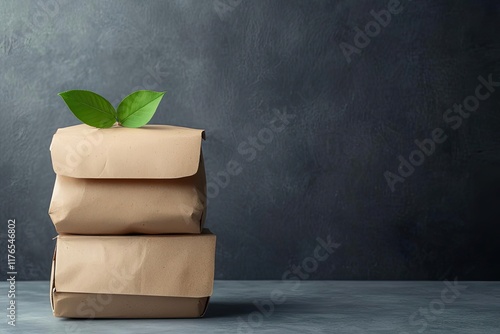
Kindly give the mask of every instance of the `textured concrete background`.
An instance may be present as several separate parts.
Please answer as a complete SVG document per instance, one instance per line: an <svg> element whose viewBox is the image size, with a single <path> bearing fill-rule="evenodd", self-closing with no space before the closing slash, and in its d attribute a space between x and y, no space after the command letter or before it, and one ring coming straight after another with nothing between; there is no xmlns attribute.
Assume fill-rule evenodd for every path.
<svg viewBox="0 0 500 334"><path fill-rule="evenodd" d="M0 2L0 66L1 143L0 190L2 280L5 276L7 219L16 218L18 279L48 279L55 232L47 214L54 178L48 148L55 129L79 123L56 94L68 89L90 89L114 102L136 89L164 90L168 92L152 121L207 129L204 151L211 189L207 226L218 234L217 279L278 279L301 266L300 279L440 279L457 276L461 279L499 279L500 147L500 87L470 117L448 124L442 119L447 109L474 94L480 75L500 82L500 7L497 1L402 1L401 11L384 27L372 31L370 41L356 41L359 47L348 62L339 45L355 45L356 27L376 29L370 11L387 9L388 1L225 0L127 1L10 0ZM428 139L435 128L442 128L448 138L392 192L383 175L387 171L398 174L399 156L407 158L417 147L414 141ZM225 184L213 180L234 159L243 169ZM316 247L329 238L336 243L334 254L314 260ZM286 113L292 115L286 122L272 118Z"/></svg>

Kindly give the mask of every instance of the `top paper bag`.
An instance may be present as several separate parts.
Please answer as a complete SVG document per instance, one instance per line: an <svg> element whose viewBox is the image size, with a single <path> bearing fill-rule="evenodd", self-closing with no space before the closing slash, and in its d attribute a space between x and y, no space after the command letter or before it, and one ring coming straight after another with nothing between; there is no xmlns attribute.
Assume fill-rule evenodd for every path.
<svg viewBox="0 0 500 334"><path fill-rule="evenodd" d="M205 137L203 130L164 125L147 125L140 128L128 128L116 126L108 129L98 129L83 124L59 129L54 136L50 148L54 170L56 174L76 178L104 178L153 179L157 178L170 179L180 178L194 175L198 170L201 148L201 139Z"/></svg>

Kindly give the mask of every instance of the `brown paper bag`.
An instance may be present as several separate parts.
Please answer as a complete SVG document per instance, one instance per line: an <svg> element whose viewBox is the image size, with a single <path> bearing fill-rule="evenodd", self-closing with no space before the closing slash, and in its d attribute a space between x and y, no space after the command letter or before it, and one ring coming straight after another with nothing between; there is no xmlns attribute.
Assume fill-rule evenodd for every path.
<svg viewBox="0 0 500 334"><path fill-rule="evenodd" d="M216 237L207 229L200 235L167 235L101 236L58 235L52 266L50 299L54 316L60 317L85 318L179 318L203 316L213 289Z"/></svg>
<svg viewBox="0 0 500 334"><path fill-rule="evenodd" d="M200 233L203 227L206 214L206 182L201 145L204 134L203 130L161 125L149 125L136 129L117 127L106 129L91 128L85 124L59 129L54 136L50 148L54 171L57 175L49 210L49 214L58 232L64 233L94 235L103 234L127 234L136 233L149 234Z"/></svg>

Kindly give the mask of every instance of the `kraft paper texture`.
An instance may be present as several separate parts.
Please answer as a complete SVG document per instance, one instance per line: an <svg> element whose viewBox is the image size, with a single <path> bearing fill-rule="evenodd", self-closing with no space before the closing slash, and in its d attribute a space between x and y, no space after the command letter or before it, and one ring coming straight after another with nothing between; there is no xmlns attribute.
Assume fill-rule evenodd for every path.
<svg viewBox="0 0 500 334"><path fill-rule="evenodd" d="M201 235L172 235L96 236L58 235L52 267L50 296L54 315L62 317L90 318L95 317L137 317L141 318L154 317L201 317L205 310L213 289L216 237L206 228Z"/></svg>
<svg viewBox="0 0 500 334"><path fill-rule="evenodd" d="M200 233L203 229L206 213L206 179L201 150L201 142L204 137L204 130L161 125L150 125L135 129L116 127L108 129L97 129L82 124L57 130L50 145L53 167L57 175L49 210L49 214L57 231L61 233L93 235L138 233L147 234Z"/></svg>

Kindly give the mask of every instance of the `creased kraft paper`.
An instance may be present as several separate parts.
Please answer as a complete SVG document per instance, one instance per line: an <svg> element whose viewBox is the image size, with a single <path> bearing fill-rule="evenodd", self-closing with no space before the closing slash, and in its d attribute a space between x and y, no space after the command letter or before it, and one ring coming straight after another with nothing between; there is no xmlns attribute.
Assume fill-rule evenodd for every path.
<svg viewBox="0 0 500 334"><path fill-rule="evenodd" d="M194 317L202 316L213 289L216 235L205 229L201 235L170 235L98 236L58 235L54 256L51 279L51 299L54 315L65 317ZM88 297L103 301L99 307L91 307Z"/></svg>
<svg viewBox="0 0 500 334"><path fill-rule="evenodd" d="M50 206L49 213L57 231L61 233L82 234L88 235L141 233L146 234L200 233L203 228L206 214L206 180L201 145L204 134L203 130L161 125L150 125L137 129L115 127L108 129L97 129L82 124L57 130L50 145L53 167L57 175Z"/></svg>

